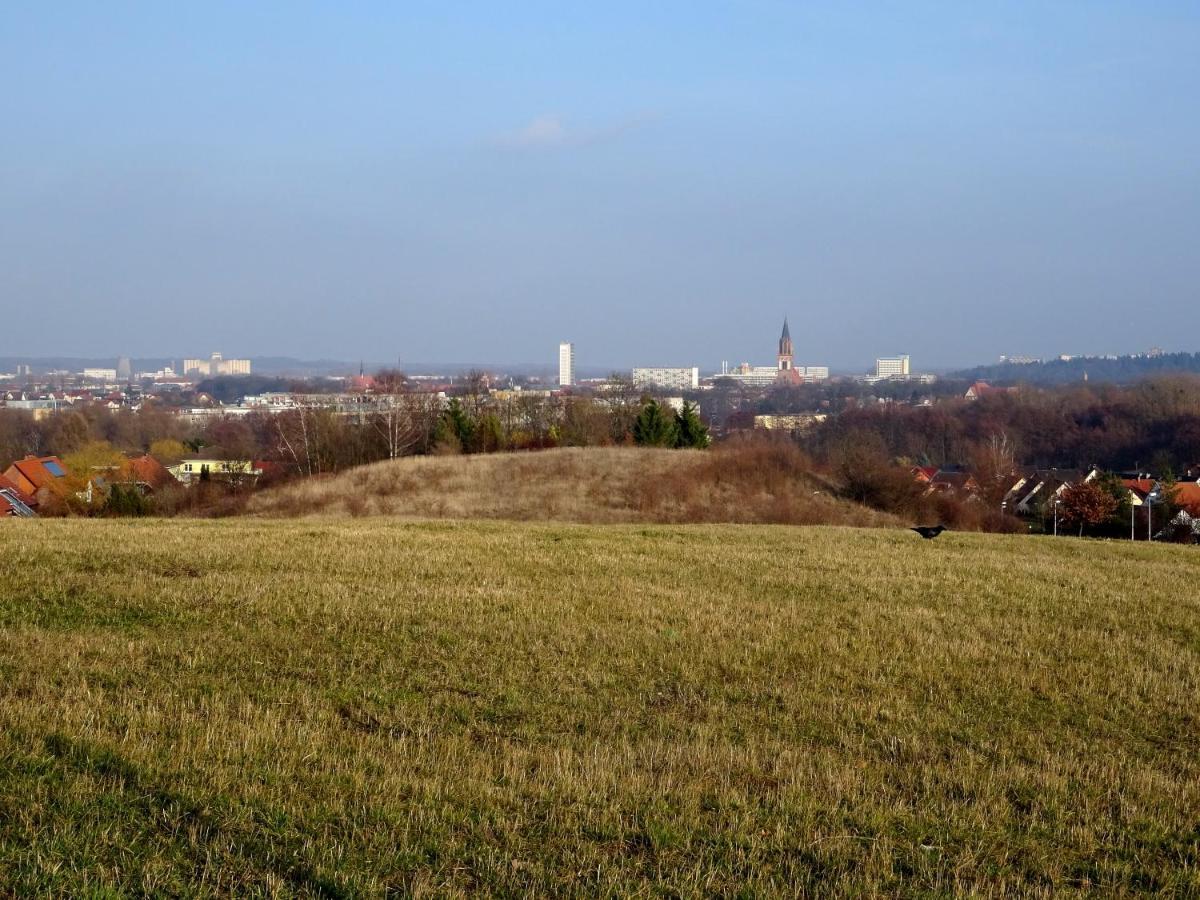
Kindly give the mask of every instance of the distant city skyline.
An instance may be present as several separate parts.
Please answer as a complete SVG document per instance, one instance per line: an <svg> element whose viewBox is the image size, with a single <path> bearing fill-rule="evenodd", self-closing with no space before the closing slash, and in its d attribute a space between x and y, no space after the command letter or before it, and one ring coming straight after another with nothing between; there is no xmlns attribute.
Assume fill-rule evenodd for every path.
<svg viewBox="0 0 1200 900"><path fill-rule="evenodd" d="M906 352L921 369L950 369L1012 355L1200 350L1200 118L1192 114L1200 71L1200 8L1187 3L856 6L852 4L668 3L300 6L278 2L150 6L116 2L13 6L0 33L0 117L0 304L36 313L36 324L0 333L0 356L94 355L96 346L139 357L220 347L228 356L539 363L565 334L577 343L578 364L712 366L721 360L769 363L778 322L789 315L796 355L842 370L870 368L874 359Z"/></svg>
<svg viewBox="0 0 1200 900"><path fill-rule="evenodd" d="M558 378L563 368L563 348L568 345L572 371L574 378L589 378L646 367L650 361L645 359L631 365L579 359L575 342L559 342L556 355L541 360L506 362L494 360L383 360L322 358L314 359L267 354L251 354L244 358L226 361L238 365L222 374L250 374L247 370L253 363L255 374L269 375L284 370L310 369L349 372L362 368L373 371L383 368L395 368L415 374L441 370L463 372L475 368L493 371L538 372ZM1088 351L1070 353L1054 352L1041 357L1002 354L995 358L974 360L959 366L932 366L913 364L908 353L863 360L860 365L820 367L827 374L881 374L880 362L900 363L899 368L886 366L886 374L906 374L920 371L938 374L1007 362L1017 365L1028 363L1076 359L1108 359L1162 355L1167 352L1200 352L1196 351L1165 351L1159 346L1108 353ZM59 354L44 356L13 356L0 353L0 373L6 364L16 372L31 363L45 367L48 360L70 361L81 366L107 366L110 362L119 367L123 361L132 366L175 366L181 374L194 359L180 355L150 355L142 357L96 354L85 355ZM705 361L696 367L700 376L707 377L746 364L774 371L776 367L765 351L746 359L727 359L711 365ZM690 369L690 366L666 366L677 369Z"/></svg>

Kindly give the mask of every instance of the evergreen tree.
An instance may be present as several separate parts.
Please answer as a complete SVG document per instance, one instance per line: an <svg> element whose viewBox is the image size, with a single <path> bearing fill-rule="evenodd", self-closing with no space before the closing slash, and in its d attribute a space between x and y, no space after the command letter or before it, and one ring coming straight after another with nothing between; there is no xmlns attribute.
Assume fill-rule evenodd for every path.
<svg viewBox="0 0 1200 900"><path fill-rule="evenodd" d="M677 433L675 447L680 448L688 448L703 449L709 446L711 440L707 427L700 418L696 404L689 402L684 402L682 410L676 415L676 429Z"/></svg>
<svg viewBox="0 0 1200 900"><path fill-rule="evenodd" d="M457 398L452 398L440 419L435 434L435 442L447 447L457 446L464 452L470 452L474 447L475 426L470 417Z"/></svg>
<svg viewBox="0 0 1200 900"><path fill-rule="evenodd" d="M1095 481L1095 486L1107 494L1115 501L1116 505L1105 527L1108 533L1123 535L1128 532L1132 508L1129 490L1124 485L1120 477L1113 472L1104 472Z"/></svg>
<svg viewBox="0 0 1200 900"><path fill-rule="evenodd" d="M476 444L479 451L485 453L496 452L504 448L506 442L503 426L498 417L493 413L487 413L480 416L475 431Z"/></svg>
<svg viewBox="0 0 1200 900"><path fill-rule="evenodd" d="M644 404L633 426L633 435L635 443L640 446L667 447L675 447L677 430L674 414L668 415L657 401L651 399Z"/></svg>
<svg viewBox="0 0 1200 900"><path fill-rule="evenodd" d="M1172 470L1168 467L1157 481L1157 499L1153 500L1152 509L1153 520L1152 529L1155 534L1176 516L1181 508L1178 502L1177 493L1177 480Z"/></svg>

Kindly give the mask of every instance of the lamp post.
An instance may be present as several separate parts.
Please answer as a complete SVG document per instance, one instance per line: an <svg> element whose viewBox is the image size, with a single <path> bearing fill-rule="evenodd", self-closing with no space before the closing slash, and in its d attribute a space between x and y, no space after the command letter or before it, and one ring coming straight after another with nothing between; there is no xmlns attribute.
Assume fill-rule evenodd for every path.
<svg viewBox="0 0 1200 900"><path fill-rule="evenodd" d="M1053 534L1056 538L1058 531L1058 508L1061 504L1061 500L1055 498L1053 506L1054 518Z"/></svg>
<svg viewBox="0 0 1200 900"><path fill-rule="evenodd" d="M1146 500L1147 514L1147 538L1148 542L1152 542L1153 538L1152 525L1152 506L1158 499L1158 494L1156 490L1152 490L1147 496Z"/></svg>

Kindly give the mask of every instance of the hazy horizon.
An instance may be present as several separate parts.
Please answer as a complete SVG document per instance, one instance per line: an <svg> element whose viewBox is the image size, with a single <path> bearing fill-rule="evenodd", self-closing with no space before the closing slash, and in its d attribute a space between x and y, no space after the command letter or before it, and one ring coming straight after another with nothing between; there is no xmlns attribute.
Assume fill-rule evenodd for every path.
<svg viewBox="0 0 1200 900"><path fill-rule="evenodd" d="M908 352L919 371L988 363L998 356L1196 351L1200 311L1200 118L1194 113L1200 77L1200 10L1189 4L953 7L920 3L865 9L759 2L460 9L436 3L317 9L277 3L188 7L77 3L9 9L0 41L5 139L0 145L0 299L12 318L0 339L0 356L169 357L171 351L308 359L457 360L552 367L560 340L575 341L579 366L770 364L784 315L789 317L798 363L862 371L878 356Z"/></svg>

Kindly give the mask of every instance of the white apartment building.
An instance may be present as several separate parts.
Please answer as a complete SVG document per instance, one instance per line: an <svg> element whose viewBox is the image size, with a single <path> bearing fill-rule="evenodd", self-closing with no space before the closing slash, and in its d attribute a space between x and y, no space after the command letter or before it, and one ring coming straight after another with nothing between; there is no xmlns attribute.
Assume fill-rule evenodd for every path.
<svg viewBox="0 0 1200 900"><path fill-rule="evenodd" d="M107 382L114 382L117 378L117 372L115 368L84 368L82 372L83 379Z"/></svg>
<svg viewBox="0 0 1200 900"><path fill-rule="evenodd" d="M699 367L634 367L632 371L632 382L634 387L643 388L653 387L668 388L679 390L695 390L699 388Z"/></svg>
<svg viewBox="0 0 1200 900"><path fill-rule="evenodd" d="M562 387L568 387L575 384L574 345L570 342L562 342L559 346L559 367L558 384Z"/></svg>
<svg viewBox="0 0 1200 900"><path fill-rule="evenodd" d="M906 355L886 358L877 358L875 377L879 379L898 377L906 377L910 375L910 357Z"/></svg>
<svg viewBox="0 0 1200 900"><path fill-rule="evenodd" d="M183 364L184 375L195 374L210 376L251 374L251 361L247 359L224 359L220 353L214 352L209 359L184 359Z"/></svg>

